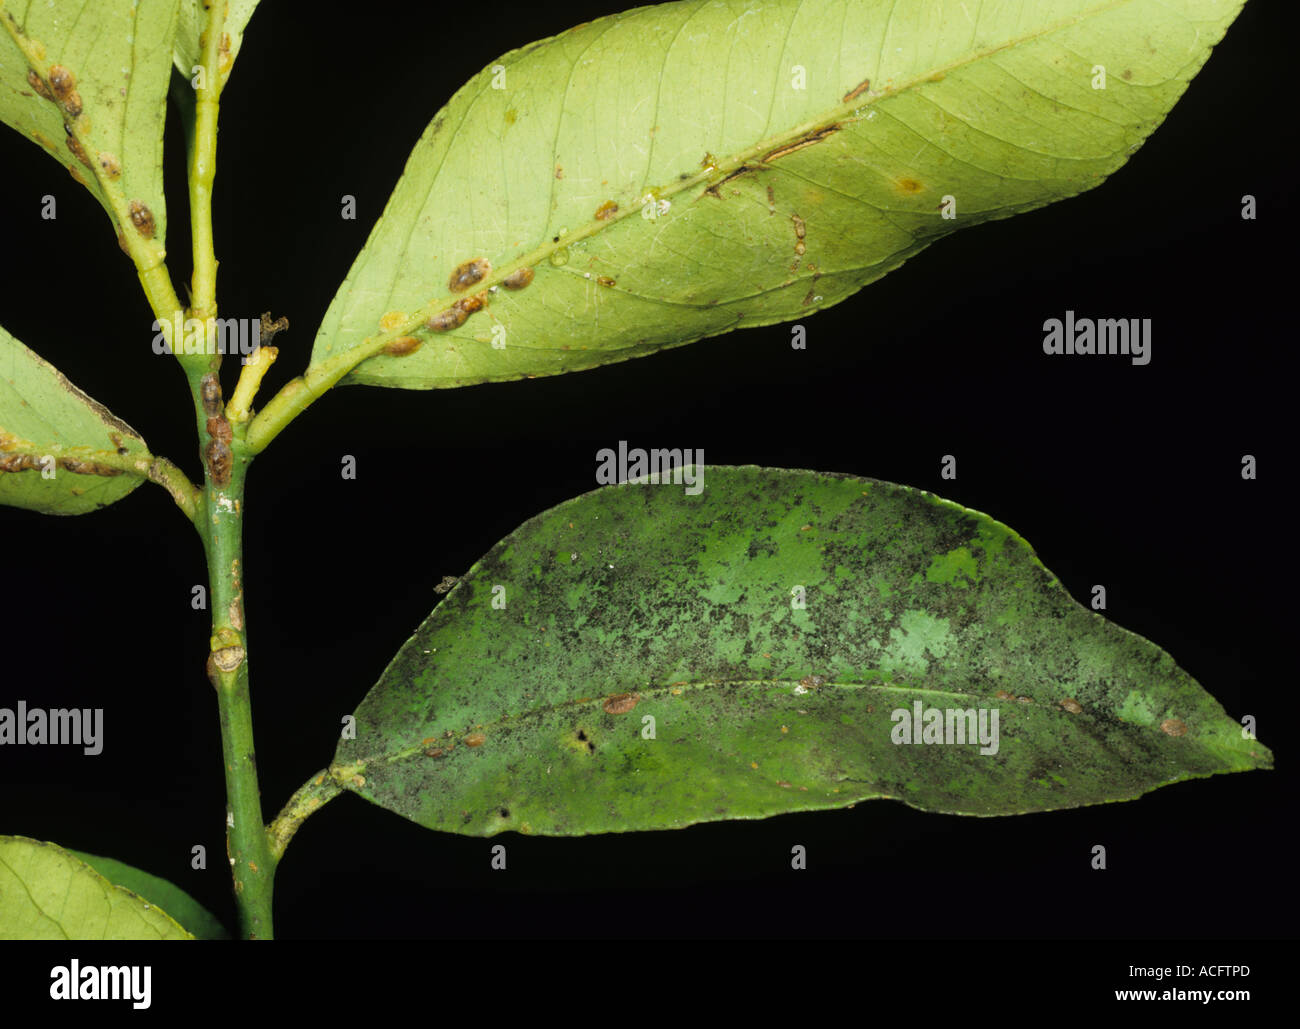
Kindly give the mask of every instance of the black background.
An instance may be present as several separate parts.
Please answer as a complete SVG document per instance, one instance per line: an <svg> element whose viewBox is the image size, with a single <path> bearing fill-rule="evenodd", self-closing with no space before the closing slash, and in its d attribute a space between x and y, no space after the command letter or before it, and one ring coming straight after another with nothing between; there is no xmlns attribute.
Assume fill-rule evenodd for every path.
<svg viewBox="0 0 1300 1029"><path fill-rule="evenodd" d="M280 937L840 935L882 937L1270 937L1294 934L1295 888L1288 872L1285 707L1295 676L1280 658L1295 631L1286 592L1295 543L1282 498L1292 467L1284 423L1293 377L1291 183L1283 181L1284 125L1272 58L1285 38L1259 1L1249 5L1153 139L1101 188L1043 210L953 235L843 304L806 319L808 350L792 351L788 325L750 330L582 374L443 392L342 388L309 409L254 465L249 481L245 582L259 767L267 817L331 756L339 725L433 605L441 576L459 573L522 520L593 487L596 450L617 445L703 448L707 462L848 472L926 488L1006 522L1025 536L1078 600L1105 584L1110 618L1167 649L1235 717L1253 713L1282 770L1178 783L1131 803L991 820L923 814L893 802L677 831L578 838L464 838L430 832L347 794L307 822L279 867L275 926ZM2 508L0 704L105 707L105 753L92 759L69 747L0 749L0 829L112 856L174 881L232 925L215 698L203 674L209 613L190 609L190 587L205 580L201 547L163 491L147 485L106 511L65 520ZM459 24L438 7L372 0L343 20L309 4L265 3L254 18L222 105L215 223L222 314L289 316L262 400L305 366L317 323L380 212L420 131L458 86L501 52L620 8L618 3L498 4ZM151 315L100 207L38 148L6 132L3 147L6 265L0 322L198 478L192 416L178 367L149 353ZM1070 308L1082 315L1152 318L1153 362L1043 356L1041 322ZM178 290L189 278L182 142L168 139L169 261ZM489 870L489 847L507 845L508 871ZM808 847L808 871L789 870L793 844ZM40 220L42 194L58 196L58 220ZM357 221L339 219L341 195L357 196ZM1258 197L1258 221L1239 217L1243 193ZM939 479L941 455L957 456L957 480ZM1089 870L1093 845L1107 846L1109 869ZM341 455L357 457L358 480L340 479ZM1258 458L1259 480L1241 480L1245 453ZM193 845L207 847L207 871L189 868Z"/></svg>

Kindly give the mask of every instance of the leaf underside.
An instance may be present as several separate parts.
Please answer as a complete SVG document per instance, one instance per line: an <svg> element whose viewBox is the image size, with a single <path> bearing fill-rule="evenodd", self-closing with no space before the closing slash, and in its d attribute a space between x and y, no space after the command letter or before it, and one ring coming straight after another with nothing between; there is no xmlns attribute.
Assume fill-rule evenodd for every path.
<svg viewBox="0 0 1300 1029"><path fill-rule="evenodd" d="M16 836L0 836L0 939L39 940L181 940L194 938L165 912L125 888L114 885L78 857L57 845Z"/></svg>
<svg viewBox="0 0 1300 1029"><path fill-rule="evenodd" d="M169 881L114 859L69 849L69 853L87 864L114 885L129 890L154 907L163 909L197 939L228 939L229 935L218 919L186 892Z"/></svg>
<svg viewBox="0 0 1300 1029"><path fill-rule="evenodd" d="M144 441L126 424L67 380L63 374L0 327L0 503L46 513L70 515L92 512L126 496L144 481L142 477L102 466L97 458L105 454L151 459Z"/></svg>
<svg viewBox="0 0 1300 1029"><path fill-rule="evenodd" d="M1165 117L1241 8L1242 0L1043 0L1030 4L983 4L949 0L693 0L643 8L593 21L501 57L464 86L426 128L379 222L323 319L315 344L313 366L370 340L413 334L423 345L411 354L369 358L342 381L409 388L437 388L568 372L626 359L735 329L796 319L840 302L949 231L1033 209L1092 188L1123 164ZM523 266L535 269L531 286L487 292L487 305L450 332L429 332L422 323L457 299L448 284L454 268L477 257L489 260L493 271L472 289L489 289ZM1105 67L1105 88L1095 88L1098 64Z"/></svg>
<svg viewBox="0 0 1300 1029"><path fill-rule="evenodd" d="M62 0L58 5L40 0L4 0L0 30L0 119L49 153L96 197L121 232L136 232L151 241L160 262L167 228L162 165L166 97L172 68L172 45L177 23L178 0ZM41 96L27 77L33 70L49 90L50 69L57 66L66 70L79 102L71 107ZM134 223L128 215L132 201L144 207Z"/></svg>
<svg viewBox="0 0 1300 1029"><path fill-rule="evenodd" d="M195 74L195 68L202 65L202 48L201 41L205 20L203 5L197 0L182 0L179 11L179 24L175 35L173 58L175 67L182 77L188 80ZM259 0L228 0L223 25L223 41L219 53L219 70L223 86L239 54L247 25L257 6Z"/></svg>
<svg viewBox="0 0 1300 1029"><path fill-rule="evenodd" d="M872 480L801 471L710 467L704 492L691 497L683 485L623 484L588 493L534 518L493 548L449 593L401 650L356 711L357 739L341 741L331 771L338 783L428 828L473 835L512 831L559 835L681 827L693 823L837 807L872 798L894 798L923 810L975 815L1035 812L1129 799L1178 780L1271 766L1271 757L1165 651L1077 604L1016 532L990 518L919 490ZM912 712L945 711L998 714L997 753L982 753L979 743L899 744L899 712ZM804 591L805 607L792 605L795 587Z"/></svg>

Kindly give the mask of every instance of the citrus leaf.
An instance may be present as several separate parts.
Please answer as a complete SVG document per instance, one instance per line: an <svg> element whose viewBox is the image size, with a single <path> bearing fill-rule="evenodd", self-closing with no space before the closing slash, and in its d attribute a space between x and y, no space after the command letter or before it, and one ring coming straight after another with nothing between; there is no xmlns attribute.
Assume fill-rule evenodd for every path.
<svg viewBox="0 0 1300 1029"><path fill-rule="evenodd" d="M1178 780L1271 766L1271 757L1165 651L1077 604L1016 532L989 517L919 490L882 482L803 471L710 467L697 496L681 485L632 483L598 489L533 518L493 548L449 593L400 651L356 711L356 738L341 740L330 772L341 786L429 828L480 836L507 830L558 835L680 827L697 822L839 807L870 798L894 798L928 811L981 815L1042 811L1129 799ZM946 744L925 745L937 710ZM914 743L898 741L919 711Z"/></svg>
<svg viewBox="0 0 1300 1029"><path fill-rule="evenodd" d="M166 231L166 211L162 174L163 132L178 0L0 0L0 120L37 143L60 163L101 202L120 234L133 233L155 264L161 262Z"/></svg>
<svg viewBox="0 0 1300 1029"><path fill-rule="evenodd" d="M175 36L173 56L175 67L186 80L191 80L197 67L202 65L202 46L200 42L206 16L203 0L181 0L179 27ZM244 31L257 6L258 0L228 0L223 26L223 44L220 51L221 87L225 84L241 48Z"/></svg>
<svg viewBox="0 0 1300 1029"><path fill-rule="evenodd" d="M72 384L59 371L0 327L0 503L52 514L80 514L99 509L127 495L140 484L152 458L143 440L134 430ZM121 457L140 465L139 473L123 472Z"/></svg>
<svg viewBox="0 0 1300 1029"><path fill-rule="evenodd" d="M982 4L959 0L690 0L602 18L501 57L467 83L425 129L384 212L323 320L313 349L314 369L361 346L373 354L341 381L408 388L437 388L568 372L635 357L730 330L794 319L838 303L950 231L1023 212L1095 187L1124 163L1166 116L1242 6L1243 0L1048 0L1031 4ZM528 269L534 279L518 291L498 287ZM457 268L481 259L455 283Z"/></svg>
<svg viewBox="0 0 1300 1029"><path fill-rule="evenodd" d="M56 845L17 836L0 836L0 939L127 940L181 940L194 938L164 911L121 886L115 886L76 855Z"/></svg>
<svg viewBox="0 0 1300 1029"><path fill-rule="evenodd" d="M114 859L68 849L68 853L83 861L114 885L129 890L156 908L163 908L196 939L229 939L229 934L220 921L185 891L166 880Z"/></svg>

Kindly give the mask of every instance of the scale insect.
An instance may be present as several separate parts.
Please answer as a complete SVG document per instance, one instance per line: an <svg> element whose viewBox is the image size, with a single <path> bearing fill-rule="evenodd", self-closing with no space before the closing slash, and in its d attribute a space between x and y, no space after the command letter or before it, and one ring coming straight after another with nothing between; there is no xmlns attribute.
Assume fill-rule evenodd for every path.
<svg viewBox="0 0 1300 1029"><path fill-rule="evenodd" d="M484 279L491 272L491 263L485 258L480 257L459 265L452 273L449 279L448 285L449 291L457 293L464 292Z"/></svg>

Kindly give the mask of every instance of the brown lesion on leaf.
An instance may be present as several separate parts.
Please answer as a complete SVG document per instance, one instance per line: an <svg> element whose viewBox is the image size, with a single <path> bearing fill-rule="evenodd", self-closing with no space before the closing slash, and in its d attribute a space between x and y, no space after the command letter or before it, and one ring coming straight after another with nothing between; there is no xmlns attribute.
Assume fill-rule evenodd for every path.
<svg viewBox="0 0 1300 1029"><path fill-rule="evenodd" d="M766 170L756 165L746 164L730 173L722 179L706 188L704 194L712 196L717 199L723 199L720 189L729 182L751 172L757 172Z"/></svg>
<svg viewBox="0 0 1300 1029"><path fill-rule="evenodd" d="M816 284L820 277L820 273L815 273L810 281L809 289L802 301L801 306L810 306L817 301Z"/></svg>
<svg viewBox="0 0 1300 1029"><path fill-rule="evenodd" d="M841 126L837 123L809 133L794 142L782 146L770 151L759 160L766 164L821 142L840 130Z"/></svg>
<svg viewBox="0 0 1300 1029"><path fill-rule="evenodd" d="M910 177L901 177L895 181L896 190L905 195L914 195L923 191L925 187L922 183L915 179Z"/></svg>
<svg viewBox="0 0 1300 1029"><path fill-rule="evenodd" d="M580 749L584 749L590 754L594 754L596 748L596 744L585 729L581 727L575 731L574 739L576 744Z"/></svg>
<svg viewBox="0 0 1300 1029"><path fill-rule="evenodd" d="M804 255L806 248L805 240L806 234L806 226L804 221L798 214L792 214L791 217L796 239L794 247L795 259L790 268L792 272L797 270L800 258Z"/></svg>

